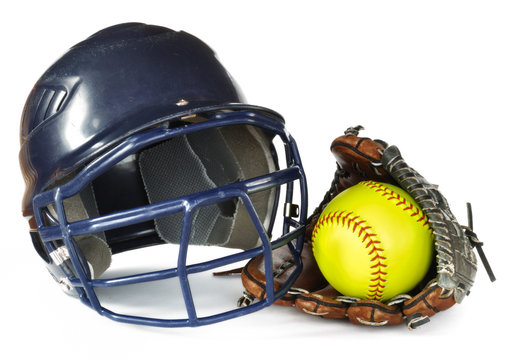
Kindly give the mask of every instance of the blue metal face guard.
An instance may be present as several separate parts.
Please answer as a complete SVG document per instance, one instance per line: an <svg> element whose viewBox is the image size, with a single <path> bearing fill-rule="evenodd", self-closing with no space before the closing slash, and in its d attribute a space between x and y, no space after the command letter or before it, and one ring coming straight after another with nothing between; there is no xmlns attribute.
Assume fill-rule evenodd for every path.
<svg viewBox="0 0 509 360"><path fill-rule="evenodd" d="M49 254L56 250L54 241L61 240L67 248L72 268L64 264L47 264L50 270L56 278L62 275L66 278L83 303L95 310L100 314L117 321L145 325L165 327L200 326L217 322L248 314L268 306L285 294L293 284L302 269L300 256L307 213L307 185L296 143L286 130L282 122L263 114L249 111L214 114L208 121L173 128L158 127L145 132L133 135L89 164L80 173L67 183L37 195L33 201L35 215L41 240ZM68 223L64 212L63 200L77 194L88 184L124 158L150 145L175 137L211 128L241 124L255 126L273 133L281 138L285 148L287 168L265 175L186 196L89 219ZM92 279L87 264L74 240L74 236L96 233L177 213L184 213L177 267L169 269L109 279ZM186 264L192 218L195 209L235 198L241 198L260 237L262 246L213 260L191 265ZM255 257L261 254L265 257L266 298L248 306L205 317L198 317L189 284L188 275L205 271ZM178 277L182 291L188 316L188 319L161 319L119 314L102 307L94 289L101 287L112 287L165 279ZM286 203L292 203L293 193L293 181L298 181L301 189L299 222L285 215L282 236L271 243L249 197L253 193L286 184ZM289 246L297 268L283 286L275 292L274 287L271 250L285 245ZM58 225L46 225L43 212L50 203L55 205L58 218Z"/></svg>

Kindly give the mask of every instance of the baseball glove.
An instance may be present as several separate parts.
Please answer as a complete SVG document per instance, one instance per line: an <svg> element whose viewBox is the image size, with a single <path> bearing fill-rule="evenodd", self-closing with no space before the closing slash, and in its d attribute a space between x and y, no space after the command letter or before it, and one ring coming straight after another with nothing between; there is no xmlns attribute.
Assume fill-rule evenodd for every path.
<svg viewBox="0 0 509 360"><path fill-rule="evenodd" d="M473 250L475 246L492 282L495 278L481 248L482 243L478 239L472 228L471 209L469 205L469 227L461 227L452 213L446 200L438 190L404 161L397 147L388 145L384 141L358 137L362 126L346 129L344 135L337 138L332 142L331 150L336 159L337 167L331 187L326 193L323 200L309 218L302 253L303 270L291 289L285 296L277 301L277 305L294 306L303 313L334 319L347 318L354 324L378 326L406 323L409 329L414 329L425 323L429 322L429 318L438 312L445 310L462 301L472 287L477 270L477 261ZM427 216L434 233L435 252L436 258L423 281L407 294L401 294L385 302L366 300L344 296L327 283L316 264L311 248L310 242L313 229L323 209L340 192L366 179L393 184L401 187L415 199ZM246 290L243 297L239 300L239 306L246 305L255 300L264 298L265 291L264 256L259 256L249 261L242 271L242 283ZM274 285L276 289L284 282L293 269L293 257L285 247L273 250Z"/></svg>

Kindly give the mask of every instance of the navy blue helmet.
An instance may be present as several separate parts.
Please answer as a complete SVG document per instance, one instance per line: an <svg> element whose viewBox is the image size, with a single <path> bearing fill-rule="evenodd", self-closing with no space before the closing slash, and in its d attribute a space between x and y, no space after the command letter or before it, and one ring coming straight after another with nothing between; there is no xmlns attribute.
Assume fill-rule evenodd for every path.
<svg viewBox="0 0 509 360"><path fill-rule="evenodd" d="M20 163L26 186L22 209L29 222L32 243L54 278L65 290L102 315L118 321L166 327L203 325L246 314L270 305L290 288L301 268L300 254L307 211L307 195L305 178L295 141L287 131L282 117L272 110L245 103L235 83L208 46L196 37L182 31L138 23L126 23L106 28L72 47L45 72L32 89L22 113ZM213 313L198 311L191 278L196 274L242 262L264 253L267 293L264 300L248 306ZM160 293L154 287L166 281L176 281L178 290L168 296L182 296L185 309L183 317L156 316L134 306L124 313L117 310L111 300L125 301L129 295L136 295L135 306L141 293L125 289L144 284L143 292L150 300ZM271 250L286 245L294 256L295 271L281 288L273 290ZM189 259L189 245L214 246L228 251L226 255L204 260ZM163 268L151 268L151 259L142 251L156 247L160 249L175 249L174 255ZM116 257L139 252L142 265L131 269L115 269ZM300 215L282 208L300 207ZM272 235L277 226L279 235Z"/></svg>

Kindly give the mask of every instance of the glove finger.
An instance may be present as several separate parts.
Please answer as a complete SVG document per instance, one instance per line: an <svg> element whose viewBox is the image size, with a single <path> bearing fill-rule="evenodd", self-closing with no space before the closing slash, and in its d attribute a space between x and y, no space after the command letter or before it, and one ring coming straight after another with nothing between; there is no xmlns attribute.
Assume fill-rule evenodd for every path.
<svg viewBox="0 0 509 360"><path fill-rule="evenodd" d="M296 296L295 305L296 309L304 313L317 316L320 316L324 318L337 319L342 319L346 317L346 312L349 305L337 299L341 294L330 285L328 285L324 288L315 292L306 292L300 293Z"/></svg>
<svg viewBox="0 0 509 360"><path fill-rule="evenodd" d="M358 131L350 131L351 127L341 136L335 139L331 145L331 151L334 156L339 167L343 169L348 176L343 177L341 180L343 188L347 188L359 182L367 179L377 181L393 183L393 180L382 166L381 158L386 144L367 138L358 137Z"/></svg>
<svg viewBox="0 0 509 360"><path fill-rule="evenodd" d="M360 300L350 305L347 311L347 315L351 323L359 325L379 326L392 325L396 325L403 322L403 315L399 306L395 305L390 306L374 300Z"/></svg>
<svg viewBox="0 0 509 360"><path fill-rule="evenodd" d="M448 292L443 289L434 282L431 286L427 287L411 299L406 301L403 305L403 312L405 316L410 317L420 316L423 317L430 317L441 311L448 309L456 303L454 299L453 292Z"/></svg>
<svg viewBox="0 0 509 360"><path fill-rule="evenodd" d="M264 256L261 255L250 260L247 265L243 268L241 277L243 285L247 292L258 299L265 299L266 291L266 280L264 262ZM315 289L323 287L326 282L317 265L312 252L311 246L305 242L301 255L303 267L301 273L294 283L292 288L315 290ZM287 246L283 246L272 251L274 286L276 292L285 283L295 270L296 266L293 260L293 256ZM278 305L289 306L293 306L295 301L296 293L292 290L274 303Z"/></svg>

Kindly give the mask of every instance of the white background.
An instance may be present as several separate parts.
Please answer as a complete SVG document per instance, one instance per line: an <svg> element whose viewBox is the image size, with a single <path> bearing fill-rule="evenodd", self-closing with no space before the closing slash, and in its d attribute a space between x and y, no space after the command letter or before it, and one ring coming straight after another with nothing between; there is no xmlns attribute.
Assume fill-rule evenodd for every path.
<svg viewBox="0 0 509 360"><path fill-rule="evenodd" d="M3 7L0 24L2 55L0 94L3 125L1 147L3 161L1 221L3 233L0 242L2 281L0 296L1 314L0 357L6 359L32 356L43 359L66 357L114 359L175 357L183 349L196 356L219 354L224 358L299 358L309 355L339 358L407 358L475 356L502 349L507 329L507 263L509 234L507 230L507 166L506 123L509 117L509 9L505 1L252 1L250 6L240 1L46 1L17 1ZM17 162L19 120L26 97L39 76L69 47L102 28L125 21L138 21L189 31L209 44L241 86L249 102L275 109L285 116L289 130L298 141L309 184L312 210L331 182L335 164L328 145L349 126L361 124L367 129L362 134L398 145L407 161L433 183L439 184L461 223L466 223L465 201L473 202L475 227L499 281L492 284L481 266L472 292L462 304L432 318L431 323L411 333L405 326L377 329L355 326L346 321L331 321L304 315L291 308L273 307L237 320L195 329L159 329L120 324L97 315L76 300L61 293L32 248L25 221L21 218L20 205L24 185Z"/></svg>

